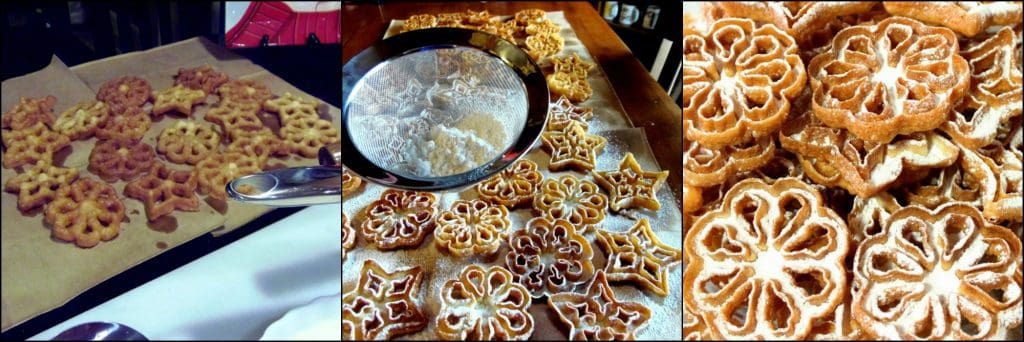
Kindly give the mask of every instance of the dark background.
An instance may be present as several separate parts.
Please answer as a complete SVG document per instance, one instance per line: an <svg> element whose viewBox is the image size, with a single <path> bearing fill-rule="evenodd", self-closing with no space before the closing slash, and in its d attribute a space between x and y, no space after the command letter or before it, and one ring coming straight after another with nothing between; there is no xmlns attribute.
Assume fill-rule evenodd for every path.
<svg viewBox="0 0 1024 342"><path fill-rule="evenodd" d="M224 40L224 6L222 1L122 1L1 1L2 14L0 24L3 30L2 79L23 75L41 69L49 63L51 55L55 54L70 66L129 52L143 50L198 36L223 44ZM341 52L340 45L318 45L233 49L233 51L253 61L301 89L336 106L341 107Z"/></svg>

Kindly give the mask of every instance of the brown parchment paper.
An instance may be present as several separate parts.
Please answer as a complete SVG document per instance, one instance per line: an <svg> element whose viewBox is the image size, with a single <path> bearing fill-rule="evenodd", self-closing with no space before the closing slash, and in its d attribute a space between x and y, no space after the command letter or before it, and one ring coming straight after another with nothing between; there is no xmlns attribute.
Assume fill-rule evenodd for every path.
<svg viewBox="0 0 1024 342"><path fill-rule="evenodd" d="M473 264L504 267L509 247L505 242L492 260L476 257L460 258L439 250L433 242L433 236L429 235L418 248L382 251L367 243L366 239L358 236L355 248L347 252L347 257L342 264L342 284L344 292L355 289L364 260L373 260L389 271L402 267L422 266L424 274L418 298L425 316L432 318L437 316L441 309L440 296L445 281L456 279L466 265ZM608 139L605 148L597 155L595 170L616 170L627 152L632 152L642 168L650 171L661 170L642 129L632 127L620 103L599 66L592 70L588 79L594 91L593 96L581 105L594 108L595 116L589 123L588 133L598 135ZM668 272L668 296L661 297L642 290L635 284L628 282L611 282L617 300L641 303L651 309L651 318L636 336L638 340L679 340L682 336L682 267L678 264ZM640 218L648 219L654 232L662 242L676 249L682 249L682 218L677 201L666 183L656 194L662 208L655 212L643 210L633 212L631 217L608 211L599 228L615 232L626 232ZM534 330L530 340L568 340L568 330L548 304L546 298L533 300L529 310L534 320ZM385 188L374 184L366 184L358 192L343 199L342 209L357 229L364 219L364 210L372 201L377 200ZM592 57L578 38L562 12L548 12L546 17L562 27L561 34L565 40L565 47L558 57L575 53L593 63ZM548 170L550 155L542 150L538 141L524 158L535 162L545 180L568 174L593 182L593 176L575 171L553 172ZM437 193L439 207L448 209L455 200L479 198L474 186L469 188ZM509 234L525 228L527 221L535 216L534 212L526 207L510 211L511 230ZM597 243L595 232L583 235L589 241L594 253L593 263L596 270L605 269L606 254ZM424 330L398 338L412 340L437 340L436 324L431 320ZM392 21L385 36L397 34L401 27L401 21ZM587 291L584 285L577 292Z"/></svg>
<svg viewBox="0 0 1024 342"><path fill-rule="evenodd" d="M51 238L40 213L21 214L16 207L17 194L2 193L2 326L4 330L62 305L79 294L107 279L162 252L209 232L218 236L237 228L268 212L270 207L212 200L200 195L201 205L199 212L173 212L172 218L149 224L141 202L123 196L124 181L113 184L125 205L128 221L122 223L119 237L86 250ZM2 111L8 111L20 96L57 96L55 115L81 101L92 100L103 82L124 75L135 75L148 80L155 91L170 87L179 68L208 64L236 79L254 79L267 85L275 95L289 92L306 97L310 96L259 66L203 38L195 38L149 50L125 54L80 65L69 69L55 56L49 66L39 71L3 82ZM69 167L79 167L80 177L96 177L87 170L88 157L97 139L74 142L62 165ZM186 117L169 113L156 120L142 140L146 143L156 147L156 138L162 129ZM283 159L271 159L271 167L317 165L316 160L293 156ZM191 119L206 123L202 118L217 100L217 96L207 96L207 104L196 107ZM340 126L340 110L324 103L320 109L321 115ZM192 166L169 163L158 153L158 159L173 169L191 170ZM260 114L272 129L276 129L276 114ZM0 174L2 184L15 175L16 171L4 168Z"/></svg>

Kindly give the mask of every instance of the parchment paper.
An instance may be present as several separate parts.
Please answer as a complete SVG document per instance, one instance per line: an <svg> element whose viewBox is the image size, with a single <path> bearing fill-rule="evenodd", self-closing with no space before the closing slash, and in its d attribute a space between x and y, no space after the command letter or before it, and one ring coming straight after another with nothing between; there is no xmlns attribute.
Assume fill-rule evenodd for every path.
<svg viewBox="0 0 1024 342"><path fill-rule="evenodd" d="M25 216L16 209L17 194L2 193L2 329L6 330L15 325L58 307L97 284L168 249L211 231L218 236L237 228L269 211L267 207L211 200L202 195L199 212L174 211L172 225L166 222L149 225L141 202L123 196L124 181L113 184L125 205L129 222L122 223L119 237L89 249L81 249L71 244L52 239L42 220L43 215ZM107 80L125 75L134 75L147 79L155 91L170 87L179 67L190 67L208 64L236 79L254 79L267 85L275 95L289 92L306 97L310 96L260 67L203 38L195 38L145 51L125 54L80 65L69 69L55 56L51 65L39 71L3 82L2 111L8 111L20 96L57 96L55 115L81 101L95 99L95 91ZM80 177L96 177L87 170L88 158L96 139L72 142L72 151L62 165L69 167L79 167ZM155 148L156 138L162 129L186 117L176 114L166 114L156 121L142 140ZM270 164L277 167L290 166L317 165L317 160L292 156L285 159L272 159ZM321 106L321 114L340 126L340 109L325 104ZM202 119L212 104L197 106L191 119L206 123ZM192 166L169 163L158 153L158 159L173 169L190 170ZM15 170L3 168L0 183L5 183L16 174ZM216 102L216 96L208 96L207 102ZM273 119L274 115L263 113L264 118ZM175 225L174 231L166 231Z"/></svg>
<svg viewBox="0 0 1024 342"><path fill-rule="evenodd" d="M418 248L392 251L381 251L370 245L362 237L358 237L356 247L349 251L342 265L343 289L348 292L356 287L363 260L374 260L387 270L418 265L423 267L424 275L419 294L419 300L426 317L436 317L440 310L439 299L441 288L446 281L456 278L467 264L504 267L504 255L509 251L507 243L503 243L494 260L484 260L477 257L464 259L439 251L433 242L433 236L428 236ZM596 170L617 170L619 163L627 152L632 152L644 170L661 170L641 129L632 127L600 66L590 72L588 79L594 91L593 96L581 105L594 108L595 116L590 122L588 133L599 135L607 139L608 143L596 160ZM637 335L637 340L668 339L681 339L682 267L678 265L669 272L669 293L665 298L645 292L631 282L611 282L617 300L643 303L652 310L652 317ZM662 206L658 212L637 211L635 218L648 218L655 233L661 241L677 249L682 248L682 230L681 213L672 192L666 185L656 194ZM547 303L545 299L533 301L530 310L535 326L532 340L567 340L568 330ZM386 189L374 184L367 184L358 192L343 200L342 210L352 221L355 228L363 221L362 211ZM547 17L562 27L561 35L565 38L565 47L559 56L575 53L592 62L592 58L571 28L562 12L548 12ZM570 174L578 178L593 181L592 176L574 171L551 172L547 169L551 155L541 150L539 141L524 158L536 162L545 179ZM623 233L636 223L634 219L608 211L600 229ZM447 209L455 201L461 199L474 199L478 197L474 187L438 194L440 207ZM510 211L511 231L522 229L535 214L527 208ZM596 233L584 234L593 249L595 270L604 269L607 256L596 242ZM418 340L437 340L435 323L431 321L425 330L400 338ZM397 34L401 27L401 21L392 21L385 36Z"/></svg>

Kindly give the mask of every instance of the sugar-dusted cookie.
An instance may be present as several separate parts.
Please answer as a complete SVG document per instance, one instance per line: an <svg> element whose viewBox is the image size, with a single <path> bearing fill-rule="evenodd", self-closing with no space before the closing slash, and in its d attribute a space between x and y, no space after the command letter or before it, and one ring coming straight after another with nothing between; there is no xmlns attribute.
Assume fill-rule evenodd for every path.
<svg viewBox="0 0 1024 342"><path fill-rule="evenodd" d="M587 180L581 180L572 175L564 175L556 179L546 179L541 183L533 200L533 208L539 212L541 217L546 217L552 219L563 219L574 225L577 231L582 234L591 232L604 220L608 204L608 200L595 183Z"/></svg>
<svg viewBox="0 0 1024 342"><path fill-rule="evenodd" d="M531 303L530 295L527 289L513 280L513 274L497 265L486 269L478 265L469 265L463 269L458 278L446 281L440 292L441 307L435 320L438 338L449 340L527 340L534 332L534 319L528 310Z"/></svg>
<svg viewBox="0 0 1024 342"><path fill-rule="evenodd" d="M551 156L548 168L553 171L558 171L570 168L574 168L581 171L593 170L597 153L606 145L607 141L604 137L590 134L578 123L571 123L559 131L546 131L541 134L542 146Z"/></svg>
<svg viewBox="0 0 1024 342"><path fill-rule="evenodd" d="M656 172L644 171L637 162L632 153L627 153L625 157L620 164L618 170L592 171L595 182L607 190L610 196L610 209L617 211L629 208L642 208L654 211L659 210L661 205L657 198L657 192L664 183L669 174L668 170Z"/></svg>
<svg viewBox="0 0 1024 342"><path fill-rule="evenodd" d="M643 304L636 302L626 302L617 300L612 287L608 284L604 271L598 271L594 277L585 293L564 292L549 296L547 302L553 308L561 322L569 327L569 340L636 340L636 334L644 328L651 317L651 311Z"/></svg>
<svg viewBox="0 0 1024 342"><path fill-rule="evenodd" d="M503 205L511 209L521 206L529 205L537 191L539 185L543 177L537 169L537 165L533 162L525 159L521 159L512 165L477 185L476 190L480 198L486 201Z"/></svg>
<svg viewBox="0 0 1024 342"><path fill-rule="evenodd" d="M663 297L668 294L668 270L682 262L682 252L665 244L654 234L647 219L642 217L637 223L626 232L622 233L598 230L597 235L597 242L606 251L608 260L605 270L610 281L631 281L636 283L643 289Z"/></svg>
<svg viewBox="0 0 1024 342"><path fill-rule="evenodd" d="M366 207L364 218L360 227L362 235L367 241L376 245L378 249L387 250L418 247L427 236L432 233L436 225L435 219L438 215L437 200L434 194L427 192L419 192L390 189L382 193L380 198Z"/></svg>
<svg viewBox="0 0 1024 342"><path fill-rule="evenodd" d="M536 217L527 222L525 229L515 231L508 238L510 250L505 259L505 266L513 275L515 281L528 289L532 297L539 298L561 292L574 292L577 286L587 282L594 275L593 250L588 240L577 232L574 224L562 219L551 219L543 217Z"/></svg>
<svg viewBox="0 0 1024 342"><path fill-rule="evenodd" d="M438 247L446 250L459 257L467 257L477 255L492 255L498 250L510 229L511 223L508 217L508 209L501 205L493 205L481 200L459 200L452 203L451 208L442 212L437 219L437 226L434 231L434 239Z"/></svg>
<svg viewBox="0 0 1024 342"><path fill-rule="evenodd" d="M574 105L566 96L560 96L558 100L549 106L549 118L546 130L551 131L560 131L573 122L579 123L585 129L589 128L588 122L593 116L593 108Z"/></svg>
<svg viewBox="0 0 1024 342"><path fill-rule="evenodd" d="M389 272L371 260L365 260L360 271L360 276L355 288L342 296L342 339L351 341L370 340L385 340L423 330L429 321L418 296L424 272L420 266L398 268Z"/></svg>

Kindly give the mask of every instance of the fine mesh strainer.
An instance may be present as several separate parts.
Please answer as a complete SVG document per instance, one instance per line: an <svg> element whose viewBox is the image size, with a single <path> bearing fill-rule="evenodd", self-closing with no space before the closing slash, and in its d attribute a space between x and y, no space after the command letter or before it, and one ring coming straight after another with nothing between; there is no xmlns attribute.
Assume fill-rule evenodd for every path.
<svg viewBox="0 0 1024 342"><path fill-rule="evenodd" d="M483 32L453 28L437 28L411 31L384 40L358 54L344 66L341 140L342 164L365 179L390 187L426 191L451 189L473 184L500 171L524 155L537 139L545 124L549 99L547 86L539 67L513 43Z"/></svg>

